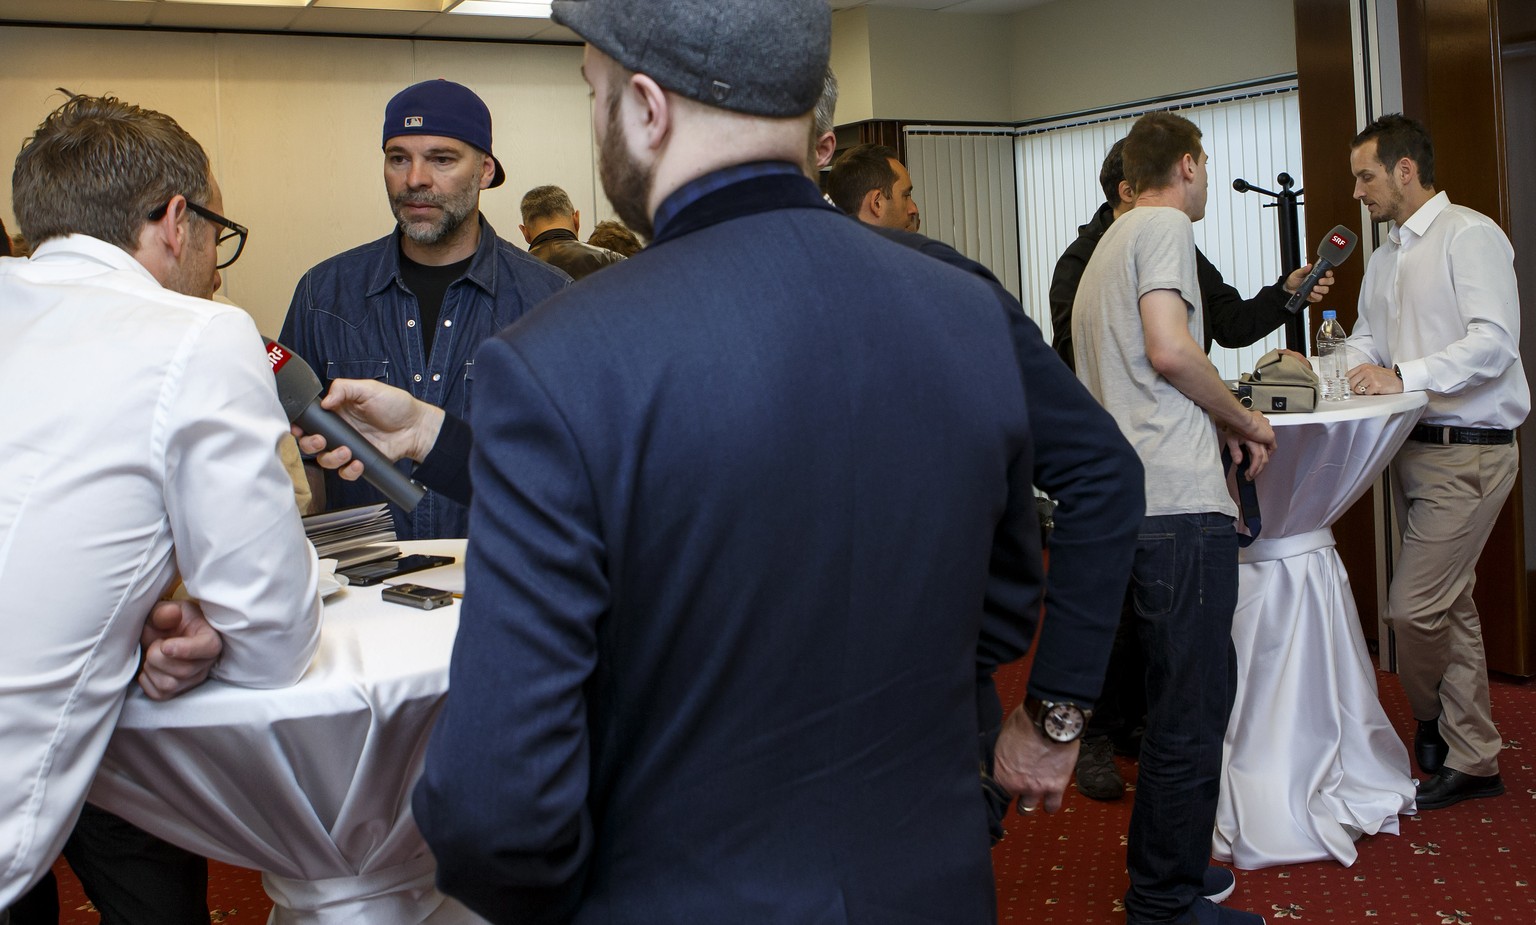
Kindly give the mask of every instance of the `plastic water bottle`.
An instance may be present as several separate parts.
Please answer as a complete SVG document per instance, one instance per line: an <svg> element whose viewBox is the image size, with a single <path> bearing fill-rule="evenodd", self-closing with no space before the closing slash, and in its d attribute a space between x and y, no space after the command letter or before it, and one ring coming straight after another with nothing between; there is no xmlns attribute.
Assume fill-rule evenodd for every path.
<svg viewBox="0 0 1536 925"><path fill-rule="evenodd" d="M1348 362L1345 342L1347 335L1342 325L1337 321L1335 310L1324 310L1323 321L1316 335L1316 344L1320 367L1319 374L1323 388L1324 401L1345 401L1351 398L1347 376Z"/></svg>

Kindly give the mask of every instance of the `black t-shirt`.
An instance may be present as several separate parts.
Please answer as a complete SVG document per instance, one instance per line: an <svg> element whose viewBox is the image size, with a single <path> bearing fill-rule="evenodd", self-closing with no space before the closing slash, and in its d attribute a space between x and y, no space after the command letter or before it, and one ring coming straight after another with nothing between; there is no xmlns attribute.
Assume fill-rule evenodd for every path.
<svg viewBox="0 0 1536 925"><path fill-rule="evenodd" d="M430 357L442 304L447 288L463 276L471 263L473 256L451 264L440 266L421 265L407 257L402 249L400 256L401 276L407 288L416 296L420 310L424 353L426 357Z"/></svg>

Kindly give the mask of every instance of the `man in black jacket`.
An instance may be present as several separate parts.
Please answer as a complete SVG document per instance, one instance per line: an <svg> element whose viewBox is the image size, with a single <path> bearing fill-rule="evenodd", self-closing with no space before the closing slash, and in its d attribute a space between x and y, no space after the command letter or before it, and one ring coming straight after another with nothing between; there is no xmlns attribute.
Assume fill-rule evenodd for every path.
<svg viewBox="0 0 1536 925"><path fill-rule="evenodd" d="M1304 265L1270 286L1263 287L1252 299L1244 300L1235 288L1226 283L1220 271L1197 249L1197 271L1206 322L1204 343L1208 352L1213 341L1227 348L1247 347L1273 332L1293 316L1284 305L1303 281L1311 265ZM1069 367L1075 367L1071 338L1072 306L1082 272L1107 227L1132 206L1131 191L1124 178L1121 162L1122 139L1114 144L1105 157L1099 177L1106 199L1087 223L1079 227L1079 235L1057 261L1049 293L1053 327L1052 346ZM1319 302L1332 284L1331 271L1309 295L1309 302Z"/></svg>
<svg viewBox="0 0 1536 925"><path fill-rule="evenodd" d="M546 185L534 188L526 193L521 202L521 216L524 223L519 226L532 255L564 271L575 281L601 268L625 259L622 255L608 249L581 242L578 237L580 216L567 193L558 186Z"/></svg>

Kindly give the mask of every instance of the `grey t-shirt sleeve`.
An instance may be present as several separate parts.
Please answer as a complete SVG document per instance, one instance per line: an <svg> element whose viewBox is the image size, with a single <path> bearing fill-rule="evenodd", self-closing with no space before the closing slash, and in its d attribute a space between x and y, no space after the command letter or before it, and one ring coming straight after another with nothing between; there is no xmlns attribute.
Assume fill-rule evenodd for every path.
<svg viewBox="0 0 1536 925"><path fill-rule="evenodd" d="M1157 209L1139 229L1134 248L1137 271L1137 298L1159 289L1177 290L1185 302L1187 313L1193 313L1199 302L1194 246L1187 218L1174 210Z"/></svg>

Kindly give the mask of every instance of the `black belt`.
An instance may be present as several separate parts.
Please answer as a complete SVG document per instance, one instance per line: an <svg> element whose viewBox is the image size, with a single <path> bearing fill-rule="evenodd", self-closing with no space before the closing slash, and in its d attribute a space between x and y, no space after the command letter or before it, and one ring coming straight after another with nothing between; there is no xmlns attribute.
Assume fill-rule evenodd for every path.
<svg viewBox="0 0 1536 925"><path fill-rule="evenodd" d="M1514 442L1514 430L1485 428L1472 428L1418 424L1411 432L1408 438L1415 441L1443 445L1460 444L1483 445L1507 445Z"/></svg>

